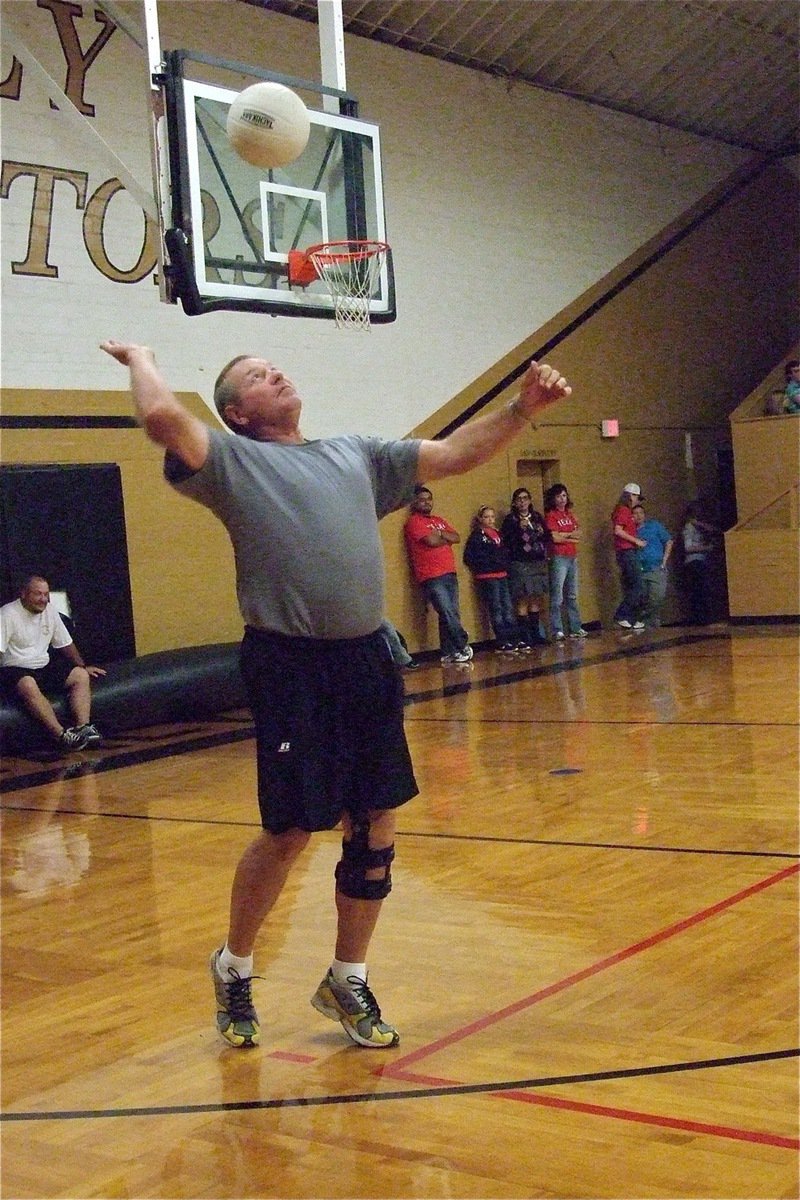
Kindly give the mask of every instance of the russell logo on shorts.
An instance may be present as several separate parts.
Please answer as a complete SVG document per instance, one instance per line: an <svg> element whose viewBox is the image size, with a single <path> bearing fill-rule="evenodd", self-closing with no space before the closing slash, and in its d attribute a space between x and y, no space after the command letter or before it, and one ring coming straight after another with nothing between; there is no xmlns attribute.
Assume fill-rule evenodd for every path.
<svg viewBox="0 0 800 1200"><path fill-rule="evenodd" d="M278 753L286 753L290 751L291 745L290 741L285 741L280 743L278 749Z"/></svg>

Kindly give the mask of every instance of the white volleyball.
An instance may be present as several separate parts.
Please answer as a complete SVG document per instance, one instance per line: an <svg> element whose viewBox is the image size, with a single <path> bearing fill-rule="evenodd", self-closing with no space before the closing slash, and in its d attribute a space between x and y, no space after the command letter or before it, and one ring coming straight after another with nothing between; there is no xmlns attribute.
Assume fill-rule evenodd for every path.
<svg viewBox="0 0 800 1200"><path fill-rule="evenodd" d="M306 106L297 94L281 83L264 81L252 85L243 90L232 103L227 118L227 134L235 150L246 161L261 168L273 168L285 165L297 158L304 150L310 134L310 118Z"/></svg>

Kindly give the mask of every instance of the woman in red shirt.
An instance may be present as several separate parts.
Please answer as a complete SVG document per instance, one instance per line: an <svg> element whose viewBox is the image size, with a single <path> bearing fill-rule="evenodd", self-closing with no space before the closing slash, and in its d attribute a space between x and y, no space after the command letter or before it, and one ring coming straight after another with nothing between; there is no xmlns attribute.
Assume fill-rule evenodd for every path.
<svg viewBox="0 0 800 1200"><path fill-rule="evenodd" d="M579 527L567 489L563 484L557 483L548 488L544 498L545 520L552 537L549 566L550 586L550 618L554 641L563 641L565 637L562 619L562 603L566 610L569 632L569 636L574 639L585 638L587 634L582 625L577 602L578 576L577 549L580 538Z"/></svg>

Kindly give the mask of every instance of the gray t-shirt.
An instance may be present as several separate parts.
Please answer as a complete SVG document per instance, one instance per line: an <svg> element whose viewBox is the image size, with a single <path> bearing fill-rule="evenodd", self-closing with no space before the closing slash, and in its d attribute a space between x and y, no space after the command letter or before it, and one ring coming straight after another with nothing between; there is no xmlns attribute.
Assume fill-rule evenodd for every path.
<svg viewBox="0 0 800 1200"><path fill-rule="evenodd" d="M414 439L389 441L369 437L345 436L295 445L257 441L211 429L209 456L202 468L193 474L167 453L164 474L176 490L208 507L225 524L234 549L239 606L246 625L291 636L330 639L360 637L378 629L383 616L383 559L377 521L409 501L413 492L420 442Z"/></svg>

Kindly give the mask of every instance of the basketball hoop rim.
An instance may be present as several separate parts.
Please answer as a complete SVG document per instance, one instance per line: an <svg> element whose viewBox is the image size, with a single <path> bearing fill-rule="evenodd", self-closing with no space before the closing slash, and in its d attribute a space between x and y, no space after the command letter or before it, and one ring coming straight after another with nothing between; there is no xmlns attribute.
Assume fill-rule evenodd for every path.
<svg viewBox="0 0 800 1200"><path fill-rule="evenodd" d="M388 243L374 239L344 239L313 244L304 250L289 250L288 255L288 277L290 286L306 287L317 279L324 283L334 304L335 320L339 328L369 329L371 297L379 274L384 268L390 249Z"/></svg>
<svg viewBox="0 0 800 1200"><path fill-rule="evenodd" d="M324 258L332 262L339 261L343 262L368 258L390 251L388 243L373 239L350 239L337 241L323 242L307 247L303 253L306 259L312 260L315 255Z"/></svg>

